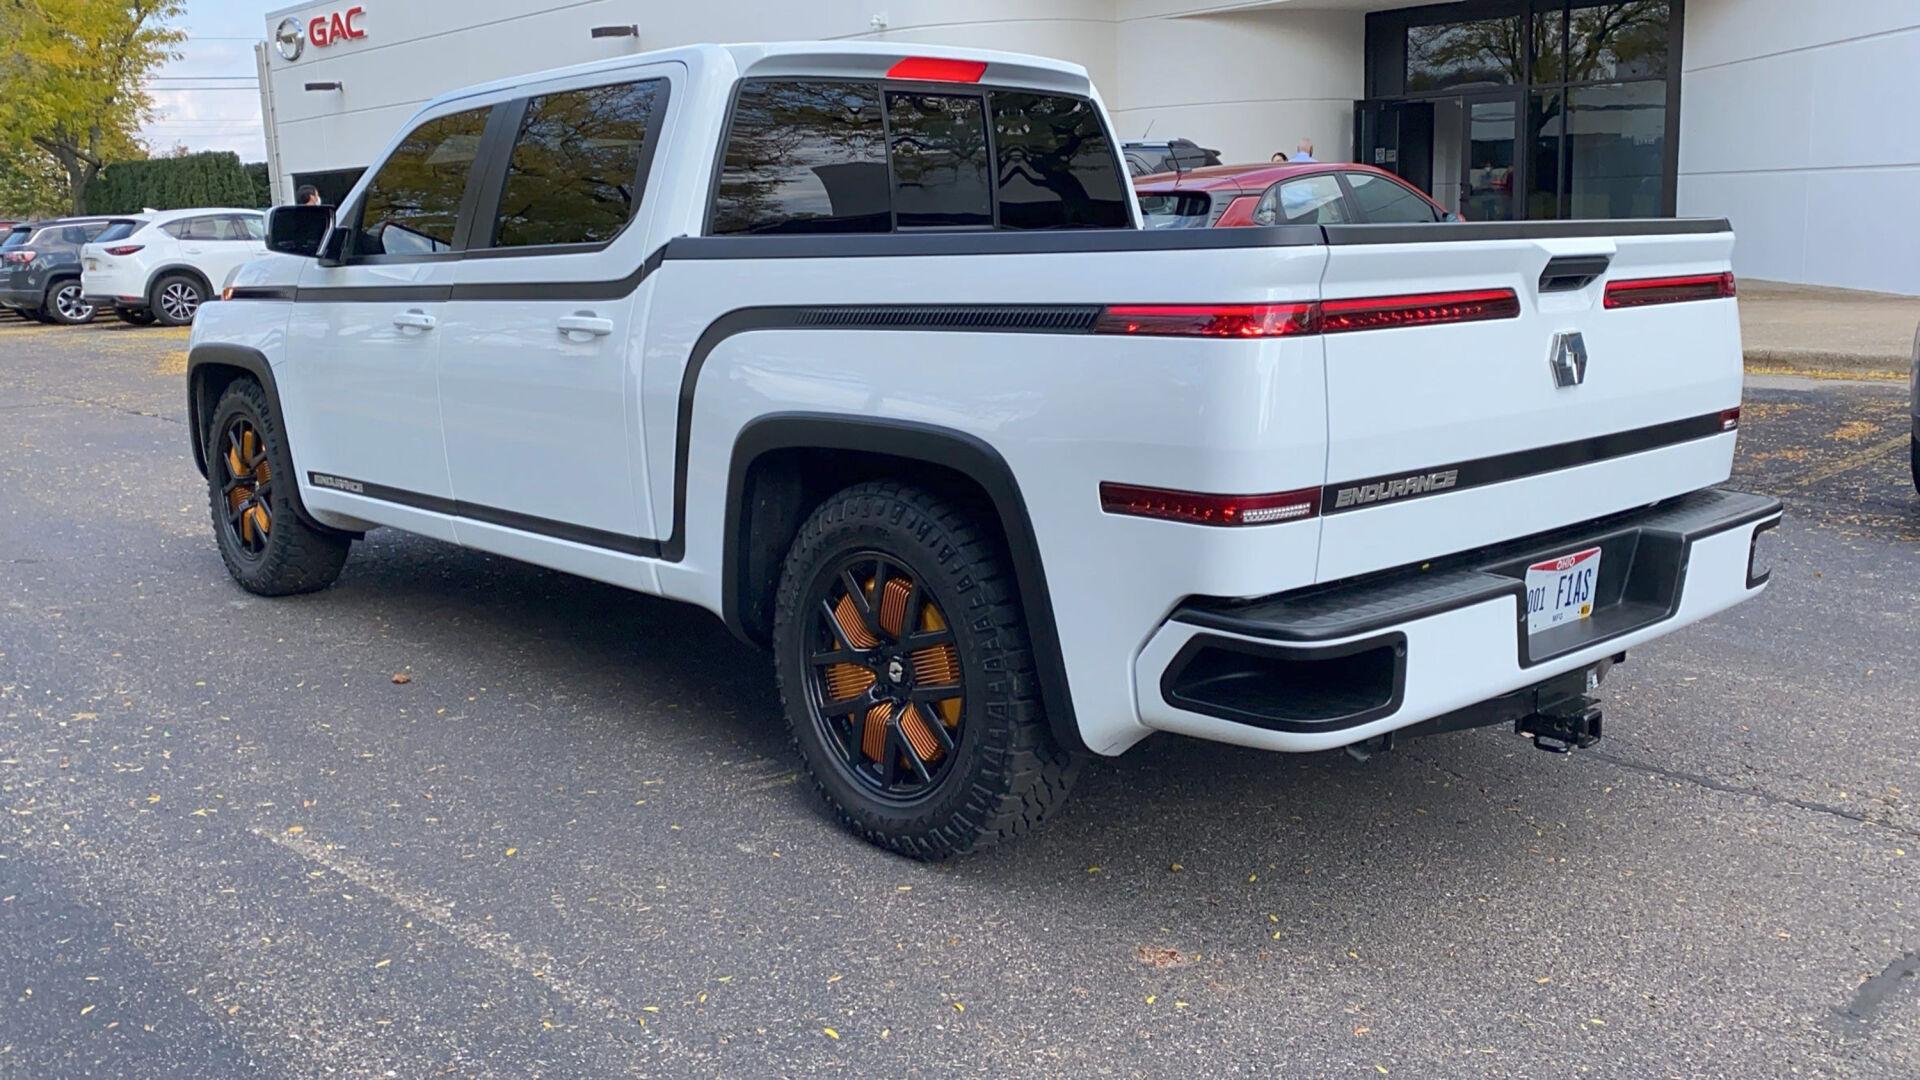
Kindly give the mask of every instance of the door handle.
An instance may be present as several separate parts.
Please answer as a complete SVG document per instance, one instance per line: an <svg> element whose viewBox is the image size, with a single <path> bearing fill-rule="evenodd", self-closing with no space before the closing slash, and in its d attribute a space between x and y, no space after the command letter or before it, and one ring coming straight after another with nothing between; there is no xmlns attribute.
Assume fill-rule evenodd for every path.
<svg viewBox="0 0 1920 1080"><path fill-rule="evenodd" d="M399 328L426 331L434 329L437 324L436 318L416 309L407 311L394 316L392 324Z"/></svg>
<svg viewBox="0 0 1920 1080"><path fill-rule="evenodd" d="M614 332L613 320L597 317L588 312L580 312L559 319L557 325L558 331L574 340L583 340L587 337L608 337Z"/></svg>

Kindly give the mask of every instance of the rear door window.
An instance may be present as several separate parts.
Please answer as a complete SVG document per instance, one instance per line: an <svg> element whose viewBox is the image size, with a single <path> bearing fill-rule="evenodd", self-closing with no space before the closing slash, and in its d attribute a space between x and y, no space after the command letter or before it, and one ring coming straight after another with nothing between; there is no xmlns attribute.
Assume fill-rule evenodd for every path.
<svg viewBox="0 0 1920 1080"><path fill-rule="evenodd" d="M451 251L460 211L491 108L483 108L432 119L411 130L380 168L362 201L352 250L356 256L417 255Z"/></svg>
<svg viewBox="0 0 1920 1080"><path fill-rule="evenodd" d="M1322 173L1285 181L1269 187L1256 208L1253 219L1260 225L1291 224L1345 224L1351 221L1339 182L1333 173Z"/></svg>
<svg viewBox="0 0 1920 1080"><path fill-rule="evenodd" d="M1439 220L1433 207L1421 196L1410 188L1386 177L1368 173L1350 172L1344 174L1351 189L1354 203L1361 220L1371 223L1432 223Z"/></svg>
<svg viewBox="0 0 1920 1080"><path fill-rule="evenodd" d="M1091 101L1033 92L995 91L992 96L1000 227L1013 229L1124 228L1132 225L1123 180L1126 174Z"/></svg>
<svg viewBox="0 0 1920 1080"><path fill-rule="evenodd" d="M876 84L834 81L757 81L743 82L737 98L712 217L712 234L879 233L891 229L890 183L881 96Z"/></svg>
<svg viewBox="0 0 1920 1080"><path fill-rule="evenodd" d="M665 80L648 81L575 90L533 98L529 104L510 158L492 240L497 247L607 243L627 227L639 207L650 144L668 92Z"/></svg>
<svg viewBox="0 0 1920 1080"><path fill-rule="evenodd" d="M1145 229L1159 229L1208 228L1212 220L1212 199L1206 194L1186 192L1165 194L1140 194L1139 201Z"/></svg>
<svg viewBox="0 0 1920 1080"><path fill-rule="evenodd" d="M891 93L887 95L892 173L892 203L898 228L988 228L994 223L984 102L981 97L918 93Z"/></svg>

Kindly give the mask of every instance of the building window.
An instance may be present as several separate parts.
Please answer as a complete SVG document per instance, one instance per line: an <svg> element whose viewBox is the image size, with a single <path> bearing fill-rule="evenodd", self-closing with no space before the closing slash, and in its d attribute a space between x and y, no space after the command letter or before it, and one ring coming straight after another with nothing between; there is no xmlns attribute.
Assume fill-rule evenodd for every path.
<svg viewBox="0 0 1920 1080"><path fill-rule="evenodd" d="M1459 87L1510 85L1524 80L1519 57L1524 55L1523 20L1518 16L1414 27L1407 30L1406 53L1406 88L1411 92L1440 90Z"/></svg>

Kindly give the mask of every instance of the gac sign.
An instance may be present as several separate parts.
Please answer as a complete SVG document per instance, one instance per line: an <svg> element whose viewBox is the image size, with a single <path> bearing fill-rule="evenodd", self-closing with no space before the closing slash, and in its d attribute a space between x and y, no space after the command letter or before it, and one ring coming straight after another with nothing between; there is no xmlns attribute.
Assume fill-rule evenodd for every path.
<svg viewBox="0 0 1920 1080"><path fill-rule="evenodd" d="M356 25L356 20L364 14L364 7L356 6L343 11L315 17L308 23L307 36L316 48L324 48L343 41L362 39L367 36L365 31Z"/></svg>

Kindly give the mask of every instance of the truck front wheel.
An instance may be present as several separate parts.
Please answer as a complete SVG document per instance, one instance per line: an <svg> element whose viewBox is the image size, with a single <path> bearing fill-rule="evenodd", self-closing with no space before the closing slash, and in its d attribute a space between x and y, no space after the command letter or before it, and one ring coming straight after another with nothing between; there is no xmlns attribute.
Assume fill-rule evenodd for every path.
<svg viewBox="0 0 1920 1080"><path fill-rule="evenodd" d="M350 536L319 530L302 520L295 508L298 495L293 464L280 421L260 384L248 378L239 378L228 387L215 407L207 441L207 475L212 523L223 560L233 579L248 591L264 596L281 596L316 591L332 584L339 576L351 544Z"/></svg>
<svg viewBox="0 0 1920 1080"><path fill-rule="evenodd" d="M930 492L894 482L868 482L847 489L823 503L802 526L785 562L776 602L774 635L777 673L790 732L816 788L849 830L880 846L917 858L939 859L977 850L1031 830L1066 798L1083 759L1054 743L1046 720L1015 580L997 536L958 506Z"/></svg>

